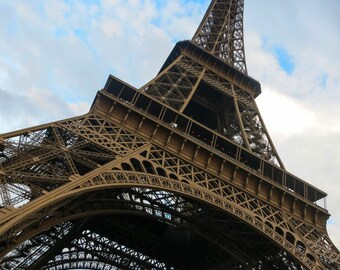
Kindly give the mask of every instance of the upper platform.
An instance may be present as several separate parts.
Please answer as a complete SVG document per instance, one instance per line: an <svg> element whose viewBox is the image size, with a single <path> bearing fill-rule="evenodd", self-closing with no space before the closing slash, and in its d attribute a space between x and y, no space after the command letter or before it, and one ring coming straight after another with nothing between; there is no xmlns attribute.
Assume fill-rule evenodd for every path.
<svg viewBox="0 0 340 270"><path fill-rule="evenodd" d="M192 59L199 64L209 69L216 74L220 76L230 82L246 91L255 98L261 93L261 86L259 82L241 71L229 62L224 62L222 59L203 49L189 41L179 41L175 46L168 57L160 70L159 74L168 67L176 59L181 55L187 56Z"/></svg>

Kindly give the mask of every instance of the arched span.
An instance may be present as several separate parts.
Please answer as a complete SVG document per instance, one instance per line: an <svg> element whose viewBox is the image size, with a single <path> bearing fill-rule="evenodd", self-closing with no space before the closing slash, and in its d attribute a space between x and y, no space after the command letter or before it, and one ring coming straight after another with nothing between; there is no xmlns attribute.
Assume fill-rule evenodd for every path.
<svg viewBox="0 0 340 270"><path fill-rule="evenodd" d="M187 245L188 239L197 239L197 237L192 238L190 235L196 235L201 238L210 243L211 247L216 250L216 254L220 254L220 258L231 258L240 264L251 262L250 256L239 246L235 245L234 239L230 238L229 234L224 232L225 227L218 226L211 221L213 214L209 219L209 228L205 222L202 226L202 219L207 212L211 213L216 211L202 204L194 203L190 200L173 195L168 192L154 190L153 194L149 189L136 188L126 189L118 189L114 188L100 191L92 190L81 195L82 209L78 210L77 206L73 206L73 201L69 202L69 205L64 206L64 209L73 208L72 211L65 213L59 210L62 214L43 224L44 228L49 228L61 222L66 222L70 220L81 220L85 218L91 218L97 222L105 217L116 215L119 221L118 215L122 215L135 216L134 220L142 215L155 220L160 220L164 223L171 223L182 229L171 230L174 226L170 226L170 235L180 241L180 246ZM95 201L96 208L87 207ZM217 216L215 222L219 223L221 215ZM112 202L108 204L108 198L115 198ZM36 234L45 229L40 228L35 231ZM273 250L272 243L267 250ZM237 231L241 230L241 226L237 225ZM26 238L23 235L20 243ZM178 211L178 207L182 208L183 211ZM259 242L265 241L261 237ZM228 222L233 221L227 217ZM97 204L102 199L103 203ZM216 240L216 235L221 236ZM110 220L116 220L113 216ZM191 208L191 212L187 211ZM145 200L148 203L144 204ZM219 213L225 216L222 212Z"/></svg>
<svg viewBox="0 0 340 270"><path fill-rule="evenodd" d="M97 175L89 175L82 177L74 178L72 181L79 184L75 185L73 189L66 191L62 191L51 196L47 194L42 198L32 202L31 204L23 207L16 217L11 220L6 224L7 230L27 219L30 215L34 215L38 216L50 207L57 204L66 199L83 193L101 189L114 188L130 188L137 187L168 191L199 201L217 208L233 216L247 224L254 229L273 241L279 246L288 252L308 269L313 269L315 263L309 258L313 258L311 255L307 256L296 246L286 239L272 228L267 225L260 219L255 217L246 209L242 205L236 204L226 198L212 192L199 186L182 182L169 178L138 172L111 171L109 172L103 172Z"/></svg>

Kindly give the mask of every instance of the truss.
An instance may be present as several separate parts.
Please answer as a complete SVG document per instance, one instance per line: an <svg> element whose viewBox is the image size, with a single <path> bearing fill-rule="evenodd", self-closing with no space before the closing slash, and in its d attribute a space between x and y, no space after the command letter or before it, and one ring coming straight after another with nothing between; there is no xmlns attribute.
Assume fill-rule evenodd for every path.
<svg viewBox="0 0 340 270"><path fill-rule="evenodd" d="M192 40L193 43L206 50L223 61L233 66L240 71L247 74L244 49L243 32L243 20L244 0L216 0L212 1L203 19Z"/></svg>
<svg viewBox="0 0 340 270"><path fill-rule="evenodd" d="M192 41L178 42L156 77L139 90L111 76L102 90L98 92L90 112L84 115L0 135L0 264L2 269L245 269L337 270L340 265L340 255L327 234L325 225L330 213L318 204L327 194L286 171L269 135L254 100L261 92L260 84L246 75L243 42L243 1L217 1L212 2Z"/></svg>

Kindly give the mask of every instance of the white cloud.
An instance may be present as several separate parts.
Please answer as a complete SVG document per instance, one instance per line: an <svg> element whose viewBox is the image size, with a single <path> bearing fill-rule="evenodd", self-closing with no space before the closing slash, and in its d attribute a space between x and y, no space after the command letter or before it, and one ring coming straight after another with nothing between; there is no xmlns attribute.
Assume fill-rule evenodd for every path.
<svg viewBox="0 0 340 270"><path fill-rule="evenodd" d="M70 117L73 115L74 108L68 107L63 98L54 94L50 91L45 89L30 88L32 89L27 89L26 95L13 93L0 89L0 119L1 127L0 125L1 132L4 132L19 129L35 125L45 122L55 121L61 118Z"/></svg>
<svg viewBox="0 0 340 270"><path fill-rule="evenodd" d="M267 0L262 0L258 2L246 1L245 25L246 29L245 39L248 70L250 74L261 82L263 92L258 99L258 105L270 134L286 167L289 171L323 190L328 193L327 203L331 216L329 230L332 239L336 245L340 247L340 199L338 195L340 191L339 185L340 143L340 64L335 56L340 42L340 36L338 32L340 21L334 10L340 6L338 2L326 3L322 1L290 1L274 2ZM279 46L285 49L293 59L294 69L291 75L287 75L282 69L271 50L275 46ZM328 14L327 18L319 14Z"/></svg>
<svg viewBox="0 0 340 270"><path fill-rule="evenodd" d="M115 20L108 18L106 18L101 22L100 27L103 31L105 35L109 38L113 38L114 37L118 38L122 36L123 32L123 30L121 24Z"/></svg>
<svg viewBox="0 0 340 270"><path fill-rule="evenodd" d="M302 133L308 131L311 127L314 128L318 124L317 121L315 112L309 110L297 101L292 97L285 95L279 93L268 88L262 88L263 93L258 97L257 104L261 109L261 113L265 118L264 120L267 127L272 135L276 134L279 136L286 137Z"/></svg>
<svg viewBox="0 0 340 270"><path fill-rule="evenodd" d="M72 115L81 115L87 113L89 109L90 105L89 103L85 102L77 102L73 103L68 103L68 106L71 111L72 111Z"/></svg>

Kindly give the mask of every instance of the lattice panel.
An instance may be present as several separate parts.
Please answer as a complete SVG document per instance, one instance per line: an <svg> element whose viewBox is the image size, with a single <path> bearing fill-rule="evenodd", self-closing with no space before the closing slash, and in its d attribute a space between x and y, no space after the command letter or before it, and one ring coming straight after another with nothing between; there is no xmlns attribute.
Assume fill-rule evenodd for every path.
<svg viewBox="0 0 340 270"><path fill-rule="evenodd" d="M227 198L219 196L214 193L202 188L197 188L179 181L168 178L151 176L142 173L112 172L107 172L95 177L82 185L83 188L88 188L91 186L96 186L112 184L130 184L133 186L139 185L170 190L188 195L199 200L216 206L239 218L258 230L281 246L283 248L288 251L310 269L314 269L315 262L305 255L304 251L300 250L300 247L290 243L291 239L287 239L281 235L281 231L277 232L273 227L272 223L266 224L260 219L255 218L249 209L245 209L245 205L240 206L234 202L235 198L239 198L238 194L232 194ZM266 213L266 217L275 220L273 221L280 219L280 215L277 210L274 218L270 218L271 213ZM274 225L280 229L286 222L282 221ZM295 232L294 237L299 237Z"/></svg>
<svg viewBox="0 0 340 270"><path fill-rule="evenodd" d="M121 155L129 151L130 146L133 149L142 144L137 137L127 133L118 128L114 128L105 121L97 119L95 116L88 115L84 117L79 117L63 122L61 121L13 133L1 140L0 175L0 186L1 190L0 205L8 207L19 207L68 182L71 175L82 175L115 158L117 154ZM105 148L104 142L108 136L115 139L114 143L110 143L111 148ZM83 132L87 125L93 125L88 131ZM69 129L71 123L79 129ZM80 127L78 123L83 123L84 127ZM97 134L90 137L91 132Z"/></svg>
<svg viewBox="0 0 340 270"><path fill-rule="evenodd" d="M31 265L35 262L41 259L52 247L58 243L58 241L63 241L65 237L71 230L73 226L72 222L68 222L55 226L43 234L37 235L30 239L25 241L12 251L5 257L1 259L1 265L2 269L8 269L25 270L30 269Z"/></svg>
<svg viewBox="0 0 340 270"><path fill-rule="evenodd" d="M210 5L197 31L191 41L211 53L223 61L233 66L242 72L247 73L244 50L243 31L243 12L244 0L214 0Z"/></svg>
<svg viewBox="0 0 340 270"><path fill-rule="evenodd" d="M228 116L228 125L226 125L224 135L226 136L238 144L242 145L261 157L281 167L284 167L266 128L256 104L254 97L242 89L234 85L230 82L218 75L208 70L206 70L201 78L205 82L219 90L222 91L232 98L235 98L238 105L237 107L233 106L233 113ZM177 64L196 76L199 77L202 72L203 67L186 57L183 57ZM239 114L241 118L237 118Z"/></svg>
<svg viewBox="0 0 340 270"><path fill-rule="evenodd" d="M261 91L258 83L247 76L243 36L243 12L244 0L213 0L191 42L208 52L208 54L187 41L177 45L157 77L137 91L118 80L111 80L109 91L99 93L90 112L85 115L2 135L0 141L0 267L6 269L207 269L218 268L258 270L276 269L303 270L338 270L340 263L339 252L329 238L319 219L314 215L316 226L312 226L313 214L298 193L286 194L275 193L277 185L265 178L266 165L274 173L275 167L253 156L260 165L251 167L244 165L250 152L279 166L284 167L267 131L254 99ZM232 160L222 160L220 153L214 152L221 143L228 141L223 136L243 147L227 142L236 149ZM215 132L211 140L196 131L201 129ZM181 118L188 125L181 129L180 122L166 122L167 118L172 120ZM199 117L202 111L217 118L216 123L211 118ZM282 181L289 180L285 170L276 170L284 175ZM137 100L143 105L136 109ZM300 203L296 207L294 199Z"/></svg>
<svg viewBox="0 0 340 270"><path fill-rule="evenodd" d="M75 118L67 121L59 122L58 125L79 135L107 150L120 156L122 156L144 145L145 143L139 137L134 134L127 132L123 129L119 127L113 125L107 120L102 118L95 114L88 114L81 118Z"/></svg>
<svg viewBox="0 0 340 270"><path fill-rule="evenodd" d="M307 245L311 247L314 252L319 255L321 259L325 264L330 266L332 269L336 269L339 264L340 266L340 257L338 249L334 245L328 235L326 231L323 231L317 228L304 223L304 222L293 217L289 217L291 222L299 233L303 236L306 241Z"/></svg>
<svg viewBox="0 0 340 270"><path fill-rule="evenodd" d="M281 209L277 209L251 195L250 195L220 179L219 179L192 165L187 163L164 151L152 148L147 154L143 153L149 162L152 162L164 169L170 170L176 176L165 175L168 177L174 178L189 183L194 182L195 184L222 196L225 199L229 200L240 207L246 209L252 213L254 217L260 220L269 227L275 230L276 233L283 236L303 252L305 252L312 239L309 239L308 234L296 229L301 227L304 224L301 222L300 226L296 226L296 222L292 224L284 217L288 214L283 214ZM329 261L335 261L340 259L336 249L333 253L329 249L335 247L329 246L331 242L324 241L321 244L319 240L317 245L311 245L311 249L318 255L324 254ZM317 232L318 237L324 237L324 233ZM322 245L324 251L320 253L320 248ZM144 172L150 172L150 169L146 170L144 167ZM312 232L310 227L306 231ZM143 168L142 164L139 168ZM152 170L157 171L157 169Z"/></svg>
<svg viewBox="0 0 340 270"><path fill-rule="evenodd" d="M189 95L193 90L198 78L195 74L193 74L187 69L182 68L179 63L181 62L183 57L179 57L175 62L148 84L140 89L143 91L175 109L178 110L182 107ZM201 66L201 72L201 73L203 69Z"/></svg>
<svg viewBox="0 0 340 270"><path fill-rule="evenodd" d="M136 229L132 229L134 234L144 238L142 242L144 247L140 247L135 250L127 247L132 247L136 248L139 244L135 244L135 236L133 236L132 231L128 232L129 241L124 241L124 246L114 241L90 231L83 232L82 236L78 237L69 244L65 239L61 240L65 245L58 247L63 252L52 260L53 254L51 258L44 258L48 263L48 267L53 267L57 265L69 268L77 267L80 268L90 265L92 267L102 266L106 264L121 267L120 263L122 260L130 262L127 269L137 268L140 263L149 269L158 265L164 270L165 264L152 259L138 251L139 250L148 250L149 253L156 254L160 252L164 255L160 257L167 257L175 247L164 247L161 242L156 241L150 244L150 237L154 239L154 236L145 235L145 231L141 228ZM170 193L162 191L155 191L144 189L131 189L133 190L121 191L117 197L113 196L116 200L112 201L113 205L107 206L108 197L106 195L104 201L93 211L102 211L108 206L112 212L115 209L122 209L122 203L117 204L117 199L122 202L124 201L126 205L123 209L127 211L135 210L133 211L143 212L148 215L153 215L183 226L185 225L183 218L192 223L189 228L197 227L200 223L198 214L202 215L199 210L203 206L193 205L185 200ZM23 255L18 253L17 260L22 259L20 265L26 265L34 262L34 258L27 258ZM87 204L87 200L90 202L97 198L98 202L104 199L100 194L98 195L82 198L83 204ZM77 211L84 211L84 208L78 206L69 211ZM33 266L45 269L39 260ZM25 249L32 249L40 247L38 246L30 245L29 248L26 244ZM63 215L68 215L69 206L66 206L67 211L63 211ZM129 228L128 224L123 226L119 229ZM116 192L105 192L111 196ZM236 253L234 246L229 249ZM79 231L83 227L74 226ZM7 260L14 258L8 255ZM33 238L36 239L41 238L41 235ZM197 220L191 220L195 215ZM88 217L90 213L83 213ZM212 235L212 240L217 236ZM46 251L51 255L51 250ZM107 225L110 231L113 229ZM74 203L70 203L71 208ZM221 234L219 238L224 238ZM35 239L33 243L38 243ZM18 248L22 251L22 246ZM119 235L122 236L121 230ZM204 232L209 235L208 231Z"/></svg>

